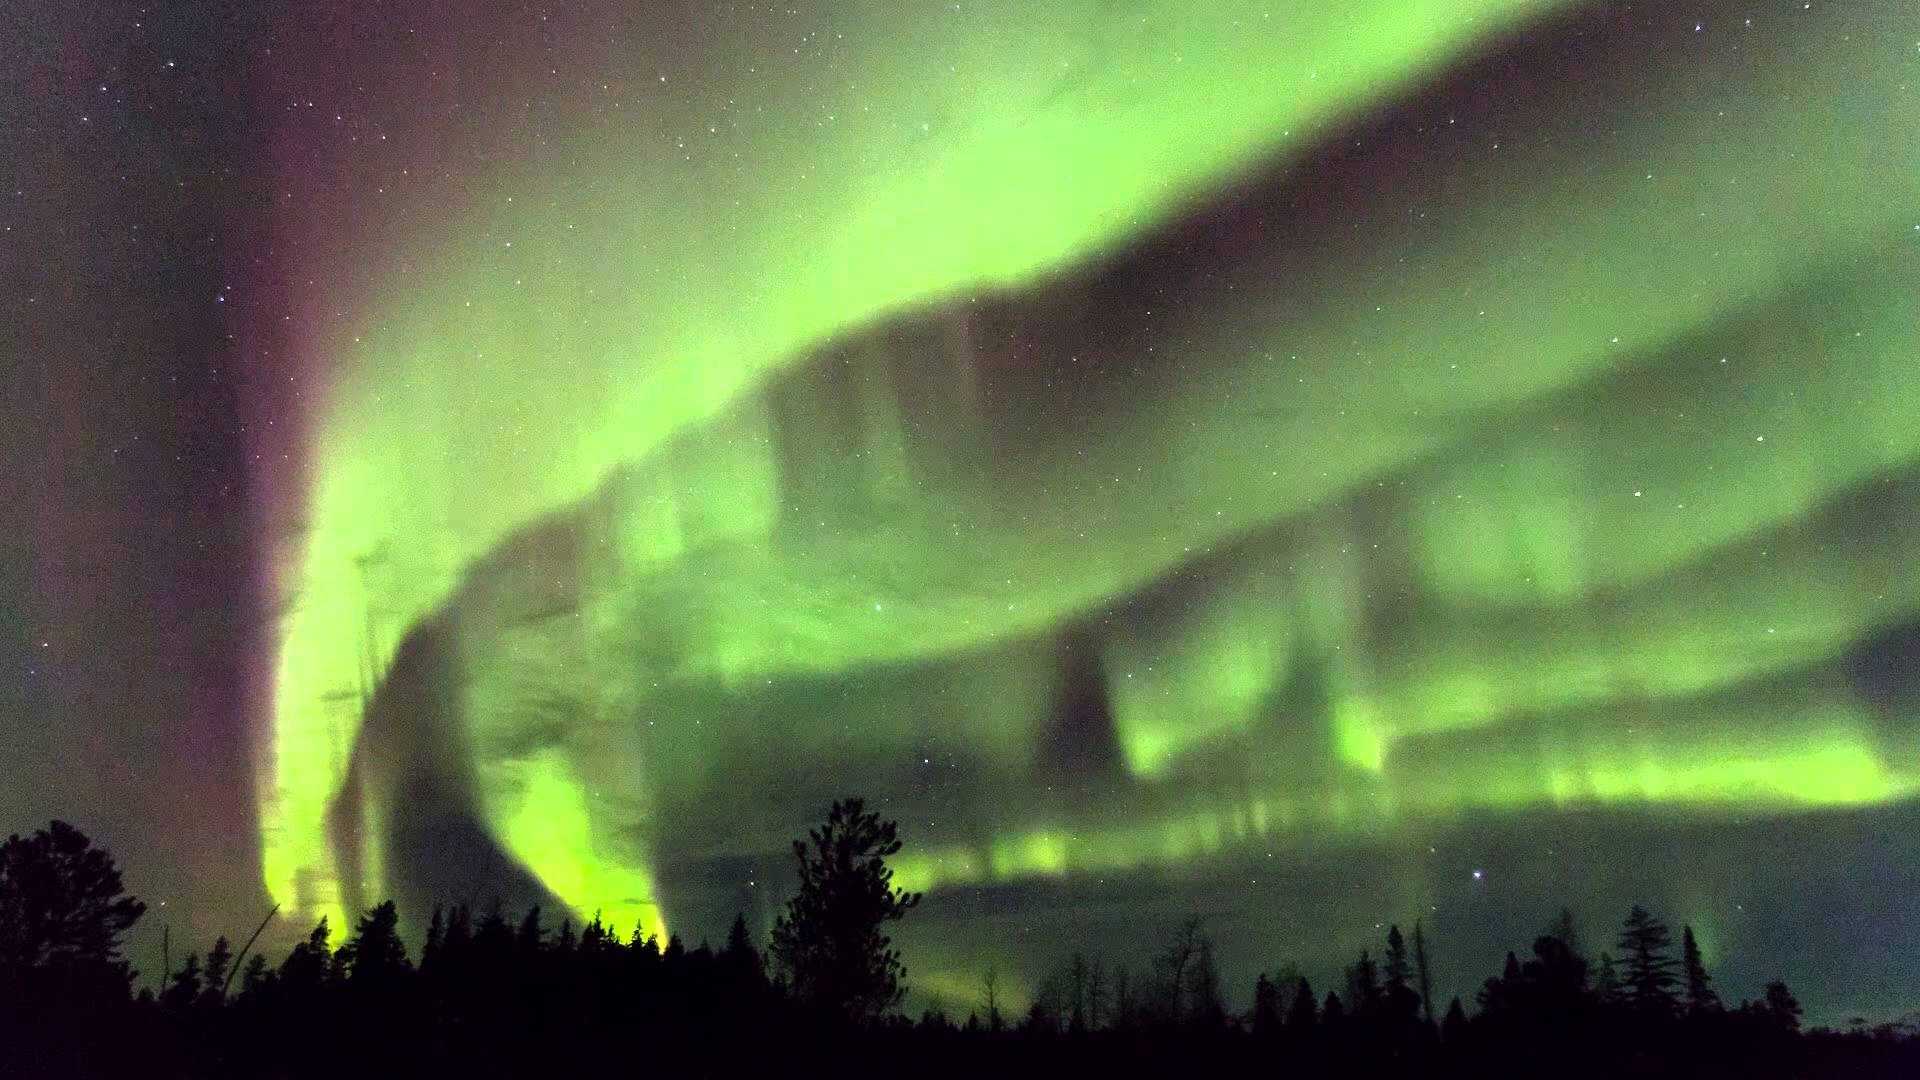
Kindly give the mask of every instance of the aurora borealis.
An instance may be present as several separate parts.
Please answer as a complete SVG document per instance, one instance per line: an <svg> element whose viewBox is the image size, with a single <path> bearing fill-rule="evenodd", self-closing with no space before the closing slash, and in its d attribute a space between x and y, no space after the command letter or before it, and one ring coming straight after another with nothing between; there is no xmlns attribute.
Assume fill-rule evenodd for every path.
<svg viewBox="0 0 1920 1080"><path fill-rule="evenodd" d="M1285 961L1328 967L1380 922L1426 918L1459 981L1565 901L1601 926L1641 899L1695 925L1708 952L1761 952L1831 1009L1912 1006L1911 956L1920 750L1920 16L1899 3L1254 2L419 3L108 13L19 37L54 77L6 84L26 145L9 220L52 254L19 271L8 345L24 373L0 408L27 542L0 551L19 687L0 691L0 730L33 769L0 822L51 814L86 762L141 761L96 790L127 849L163 851L208 926L262 898L301 922L394 895L406 906L489 892L711 937L739 908L766 922L787 879L786 844L835 796L858 791L902 822L901 878L931 895L902 931L917 988L958 1002L993 957L1025 979L1069 945L1093 949L1199 910L1222 939L1230 979ZM171 120L127 106L107 145L166 160L147 172L88 159L68 105L99 86L174 102ZM172 214L177 241L163 253L76 238ZM113 450L157 418L172 454L127 475ZM152 716L78 720L109 693L153 701ZM60 371L120 372L131 349L163 353L138 385ZM139 32L211 39L181 68ZM220 899L206 879L244 865L259 893ZM196 856L191 819L226 847Z"/></svg>

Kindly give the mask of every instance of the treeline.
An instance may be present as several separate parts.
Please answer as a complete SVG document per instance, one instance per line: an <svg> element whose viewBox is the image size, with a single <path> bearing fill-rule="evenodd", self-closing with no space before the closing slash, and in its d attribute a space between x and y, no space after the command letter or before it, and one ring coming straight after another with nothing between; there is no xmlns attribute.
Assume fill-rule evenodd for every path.
<svg viewBox="0 0 1920 1080"><path fill-rule="evenodd" d="M1567 910L1533 941L1526 959L1510 951L1500 972L1486 979L1469 1006L1456 996L1442 1006L1434 994L1423 926L1416 923L1410 936L1389 925L1379 954L1364 948L1323 996L1295 967L1260 974L1254 984L1251 1009L1238 1015L1225 1008L1210 944L1197 919L1183 923L1141 972L1077 954L1041 983L1035 1001L1015 1020L988 1005L986 1020L971 1015L960 1030L1002 1031L1044 1045L1084 1037L1130 1045L1139 1034L1186 1047L1226 1045L1231 1056L1279 1064L1302 1075L1485 1076L1811 1076L1920 1075L1920 1030L1904 1025L1802 1032L1802 1008L1785 982L1770 982L1759 1000L1723 1003L1690 927L1683 927L1677 952L1669 928L1648 910L1635 906L1609 948L1590 960ZM948 1024L937 1015L922 1020L922 1027Z"/></svg>
<svg viewBox="0 0 1920 1080"><path fill-rule="evenodd" d="M718 948L606 924L459 906L435 910L417 952L403 942L396 906L383 902L339 934L324 920L278 962L222 938L134 993L135 973L117 953L119 937L142 915L106 855L64 824L0 847L0 1075L207 1076L554 1075L585 1068L724 1075L748 1071L874 1073L884 1066L945 1075L1071 1075L1203 1068L1298 1076L1920 1076L1920 1045L1907 1028L1802 1032L1800 1007L1784 983L1770 984L1758 1001L1723 1003L1688 927L1678 941L1655 915L1635 907L1607 948L1591 956L1566 913L1483 984L1472 1003L1435 1003L1423 928L1387 930L1381 952L1363 951L1324 994L1295 969L1261 974L1246 1012L1229 1009L1204 924L1188 919L1145 957L1073 958L1040 983L1030 1005L1009 1017L998 974L984 972L976 999L908 1018L897 1012L906 975L882 928L911 909L913 897L893 889L883 861L900 847L892 826L852 801L797 847L802 886L763 950L740 917Z"/></svg>

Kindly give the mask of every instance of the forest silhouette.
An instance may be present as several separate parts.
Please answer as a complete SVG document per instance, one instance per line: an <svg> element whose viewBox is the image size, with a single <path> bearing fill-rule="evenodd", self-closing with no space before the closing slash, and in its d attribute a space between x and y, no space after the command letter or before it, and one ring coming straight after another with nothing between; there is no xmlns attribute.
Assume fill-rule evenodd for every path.
<svg viewBox="0 0 1920 1080"><path fill-rule="evenodd" d="M121 940L146 909L125 891L111 856L66 822L0 844L0 1076L258 1077L553 1074L589 1068L674 1074L876 1074L884 1067L947 1075L1141 1075L1178 1069L1234 1069L1234 1075L1446 1077L1907 1077L1920 1075L1920 1032L1910 1025L1803 1030L1801 1008L1784 982L1771 982L1757 1001L1723 1002L1690 927L1682 927L1677 956L1670 927L1638 905L1592 955L1567 910L1465 1003L1435 1001L1424 926L1388 928L1380 955L1364 949L1324 995L1293 968L1259 975L1248 1012L1229 1010L1204 922L1190 917L1153 945L1148 935L1118 943L1115 957L1074 956L1039 984L1025 1013L1007 1016L999 974L982 972L979 999L960 1017L933 1008L914 1019L899 1012L910 974L885 931L920 899L893 886L886 860L902 848L896 825L855 799L835 803L822 826L794 845L799 884L764 948L740 916L719 948L607 924L457 905L434 909L416 958L402 939L400 915L391 900L367 910L350 929L320 922L278 962L223 937L145 981L120 954Z"/></svg>

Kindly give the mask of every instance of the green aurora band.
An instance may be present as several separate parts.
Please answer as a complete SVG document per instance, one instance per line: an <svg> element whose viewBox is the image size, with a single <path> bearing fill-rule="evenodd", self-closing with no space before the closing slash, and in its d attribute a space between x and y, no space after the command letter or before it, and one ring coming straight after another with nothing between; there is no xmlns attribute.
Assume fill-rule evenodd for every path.
<svg viewBox="0 0 1920 1080"><path fill-rule="evenodd" d="M810 87L777 47L745 41L688 96L641 100L671 42L632 43L627 116L600 107L456 184L463 198L366 230L378 263L334 272L341 316L309 330L306 349L328 359L285 583L260 810L265 882L294 913L331 915L388 887L381 828L408 800L355 763L367 711L410 632L447 626L464 675L453 688L482 816L501 847L574 911L665 926L657 862L774 852L798 822L773 812L689 840L675 827L717 792L758 790L811 767L920 807L889 764L938 741L979 788L963 821L915 818L899 877L912 888L1184 864L1273 835L1364 838L1399 822L1494 810L1622 804L1757 813L1903 800L1920 788L1916 724L1888 721L1848 677L1849 649L1920 614L1920 226L1920 130L1914 42L1885 3L1675 41L1638 71L1517 111L1540 128L1455 134L1432 115L1434 145L1364 198L1320 194L1339 219L1301 218L1172 269L1163 309L1102 270L1177 261L1162 233L1241 188L1298 181L1343 126L1532 23L1561 34L1562 4L973 3L965 30L923 5L847 4L831 79ZM1103 681L1121 773L1068 796L989 797L1032 786L1063 685L1060 634ZM344 849L328 818L342 804L361 816Z"/></svg>

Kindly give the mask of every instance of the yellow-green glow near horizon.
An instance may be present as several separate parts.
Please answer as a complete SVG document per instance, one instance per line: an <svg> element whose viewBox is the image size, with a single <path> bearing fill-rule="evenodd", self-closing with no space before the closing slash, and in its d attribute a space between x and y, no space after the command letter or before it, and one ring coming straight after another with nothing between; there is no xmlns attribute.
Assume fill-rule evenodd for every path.
<svg viewBox="0 0 1920 1080"><path fill-rule="evenodd" d="M488 819L498 824L502 844L517 855L550 890L584 912L601 916L612 928L642 927L645 933L665 936L666 928L650 877L629 858L601 850L604 842L596 839L587 802L589 794L564 761L549 752L517 764L522 775L492 786L507 793L500 804L484 807Z"/></svg>
<svg viewBox="0 0 1920 1080"><path fill-rule="evenodd" d="M807 83L776 46L752 45L684 97L645 59L612 60L626 113L599 106L458 181L464 199L377 230L375 262L336 274L345 309L307 344L327 359L277 655L270 754L260 796L265 882L293 910L337 914L346 898L326 822L348 778L365 707L411 629L449 615L479 808L501 847L573 910L658 929L673 912L653 860L779 849L778 834L687 840L664 815L689 793L938 740L1005 780L1040 756L1057 674L1042 640L1091 619L1125 785L1085 806L1023 802L969 825L933 825L899 870L911 888L1182 864L1273 835L1362 835L1424 816L1598 805L1786 810L1904 799L1920 784L1920 756L1846 682L1844 655L1859 641L1920 614L1920 495L1919 140L1911 43L1776 34L1650 63L1643 101L1608 104L1604 146L1578 128L1474 132L1431 152L1445 173L1390 176L1335 227L1258 236L1152 304L1134 337L1095 334L1115 285L1085 270L1140 259L1130 246L1259 165L1287 183L1331 131L1563 3L1402 3L1144 4L1096 19L1094 4L996 5L960 30L927 7L860 5L830 79ZM1018 399L1082 352L1115 375L1083 412ZM380 852L359 851L363 895L386 888ZM982 338L1004 311L1038 347ZM368 817L406 813L406 794L373 792ZM560 521L560 541L520 533Z"/></svg>

